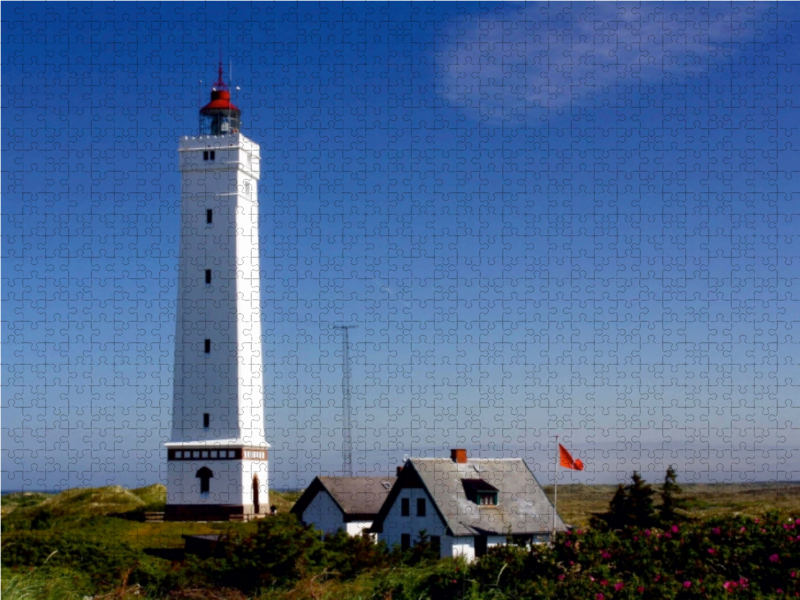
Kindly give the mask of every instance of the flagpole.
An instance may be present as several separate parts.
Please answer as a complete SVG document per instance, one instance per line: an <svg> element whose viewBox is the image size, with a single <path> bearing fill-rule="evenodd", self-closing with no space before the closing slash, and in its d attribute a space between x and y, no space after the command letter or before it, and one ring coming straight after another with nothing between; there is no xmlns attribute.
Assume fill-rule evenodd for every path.
<svg viewBox="0 0 800 600"><path fill-rule="evenodd" d="M559 455L558 440L559 436L557 434L555 437L556 446L555 451L556 449L555 456L556 455L554 475L554 505L553 520L552 537L554 541L556 532L556 524L557 502L557 473L559 462Z"/></svg>

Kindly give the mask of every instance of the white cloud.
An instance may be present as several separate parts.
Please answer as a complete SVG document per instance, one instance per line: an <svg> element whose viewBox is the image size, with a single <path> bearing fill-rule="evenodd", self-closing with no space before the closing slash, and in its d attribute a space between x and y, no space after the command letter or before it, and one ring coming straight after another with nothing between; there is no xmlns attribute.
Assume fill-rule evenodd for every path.
<svg viewBox="0 0 800 600"><path fill-rule="evenodd" d="M453 105L475 107L485 116L510 116L536 106L558 108L573 104L590 105L599 98L615 98L614 86L668 85L694 79L699 83L701 74L741 51L742 42L751 42L769 29L762 23L774 19L769 5L675 5L602 3L580 5L576 8L558 4L515 7L512 14L499 15L492 12L487 18L468 15L465 21L452 24L445 34L445 49L438 59L441 77L439 92Z"/></svg>

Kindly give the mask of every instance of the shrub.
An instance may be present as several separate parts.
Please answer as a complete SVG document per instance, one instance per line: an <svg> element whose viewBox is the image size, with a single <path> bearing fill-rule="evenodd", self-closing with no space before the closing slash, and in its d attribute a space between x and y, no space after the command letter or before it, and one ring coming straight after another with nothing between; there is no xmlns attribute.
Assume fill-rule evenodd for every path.
<svg viewBox="0 0 800 600"><path fill-rule="evenodd" d="M366 571L387 568L390 564L390 556L385 542L376 543L367 535L351 536L340 530L335 534L327 536L324 541L325 563L328 569L333 573L337 573L339 578L343 580L349 580Z"/></svg>
<svg viewBox="0 0 800 600"><path fill-rule="evenodd" d="M306 574L324 565L325 559L324 546L317 530L301 524L293 513L284 513L259 521L256 533L249 537L233 537L229 543L224 558L203 560L193 559L188 561L191 574L199 581L204 580L216 584L251 591L264 587L288 587Z"/></svg>

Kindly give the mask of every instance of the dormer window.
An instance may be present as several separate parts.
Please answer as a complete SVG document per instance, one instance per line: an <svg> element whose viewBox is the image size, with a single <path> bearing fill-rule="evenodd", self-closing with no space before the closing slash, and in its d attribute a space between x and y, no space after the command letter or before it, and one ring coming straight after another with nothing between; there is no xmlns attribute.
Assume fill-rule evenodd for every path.
<svg viewBox="0 0 800 600"><path fill-rule="evenodd" d="M467 499L480 506L496 506L498 502L499 489L482 479L461 479Z"/></svg>

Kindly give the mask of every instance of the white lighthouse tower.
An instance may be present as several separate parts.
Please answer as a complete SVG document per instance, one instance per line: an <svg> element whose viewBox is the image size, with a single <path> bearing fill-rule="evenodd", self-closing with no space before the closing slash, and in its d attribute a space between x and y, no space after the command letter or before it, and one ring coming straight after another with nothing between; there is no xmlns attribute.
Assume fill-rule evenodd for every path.
<svg viewBox="0 0 800 600"><path fill-rule="evenodd" d="M181 227L174 386L174 409L171 439L166 445L168 453L167 520L216 520L245 519L268 512L268 449L264 429L263 381L261 331L257 181L259 177L260 147L241 133L241 112L231 101L230 91L224 82L220 64L219 77L212 90L210 102L200 110L200 134L179 140L179 164L182 177L181 200Z"/></svg>

